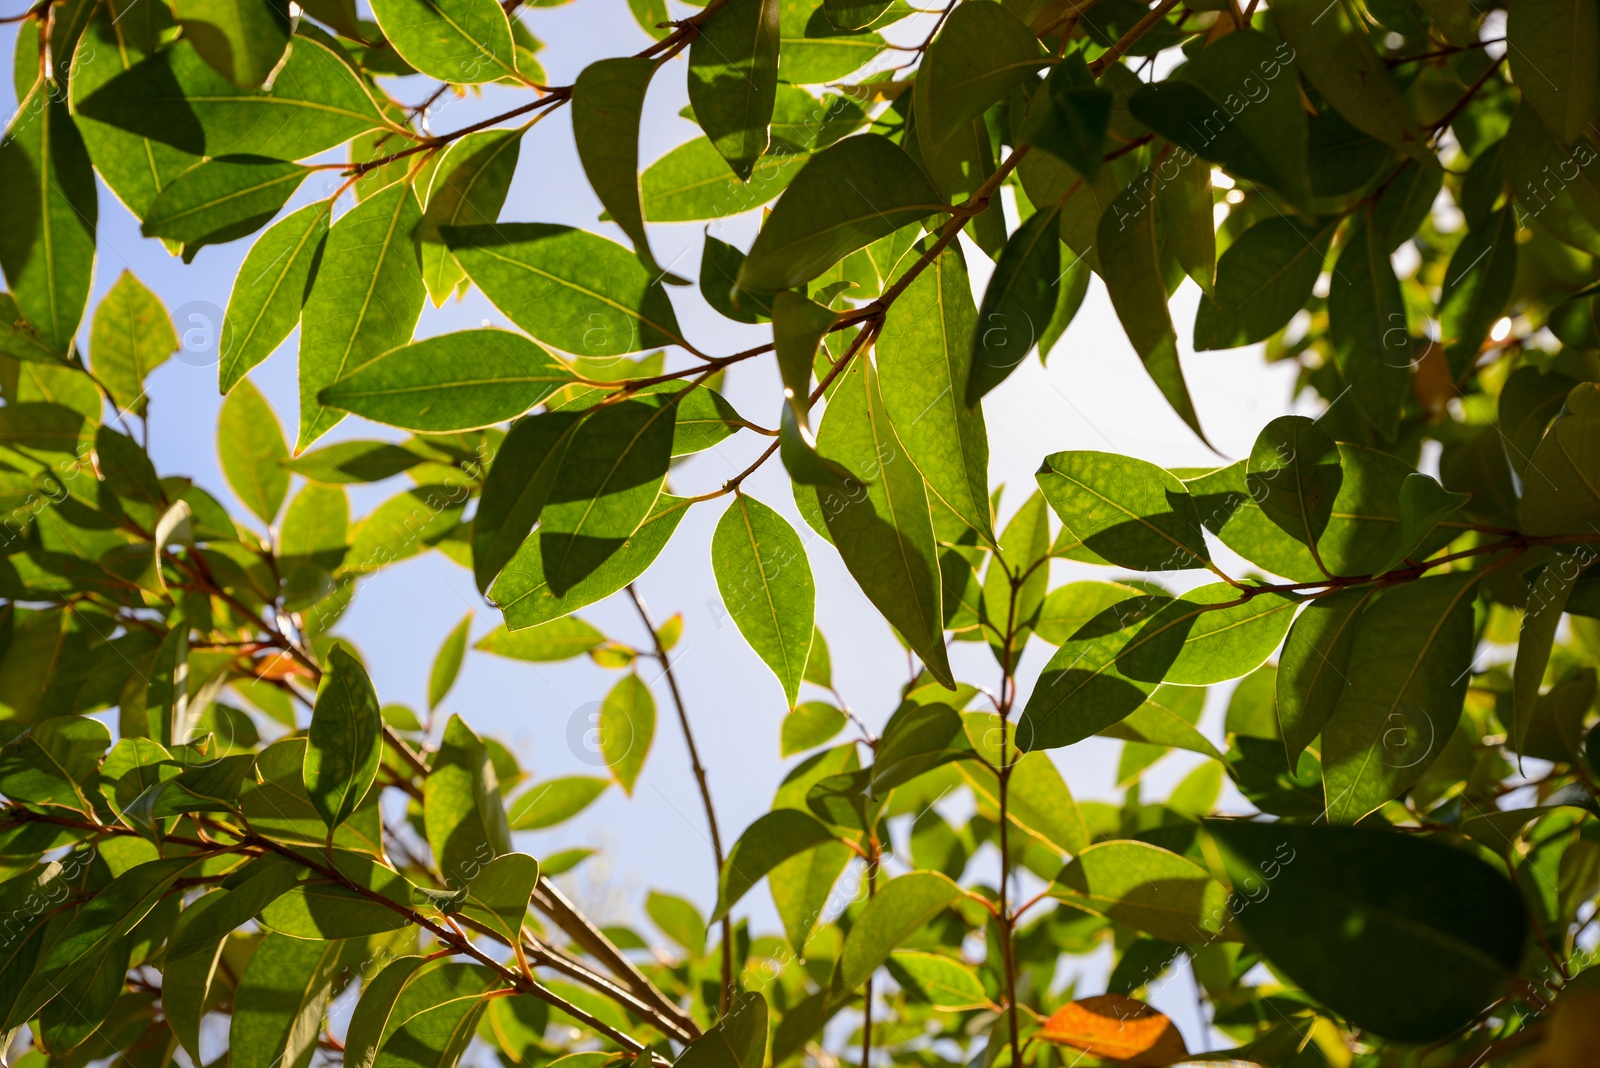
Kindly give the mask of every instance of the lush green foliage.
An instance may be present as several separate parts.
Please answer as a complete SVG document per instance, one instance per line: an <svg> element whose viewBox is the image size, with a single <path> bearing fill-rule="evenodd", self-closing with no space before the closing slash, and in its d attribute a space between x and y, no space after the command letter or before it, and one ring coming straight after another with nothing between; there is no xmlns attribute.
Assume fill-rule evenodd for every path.
<svg viewBox="0 0 1600 1068"><path fill-rule="evenodd" d="M952 0L917 47L887 45L884 30L916 13L897 0L715 0L676 24L651 0L631 5L658 43L549 87L517 1L332 0L42 0L20 20L15 69L20 108L0 145L0 395L0 598L0 1035L28 1064L231 1065L454 1068L474 1041L508 1065L595 1068L632 1056L693 1068L895 1063L1168 1065L1189 1055L1172 1023L1141 999L1186 968L1233 1061L1278 1068L1594 1063L1600 746L1590 725L1600 664L1600 20L1593 0L1268 1ZM1213 469L1165 470L1139 457L1076 451L1043 456L1034 492L991 490L983 402L1031 351L1055 357L1094 273L1170 407L1203 439L1167 301L1185 279L1200 287L1196 351L1256 344L1296 369L1308 411L1266 424L1248 457ZM621 676L597 704L597 748L610 774L529 783L506 747L452 715L441 729L379 696L337 623L364 578L426 550L468 569L504 622L468 651L468 622L451 631L429 676L429 707L445 701L468 654L540 662L588 656ZM767 813L732 837L719 828L670 656L682 619L656 624L633 589L692 508L722 509L708 548L728 614L771 673L789 771ZM570 820L615 783L633 793L665 703L695 762L719 880L714 912L653 892L644 911L675 952L656 956L631 928L596 928L549 880L589 854L514 852L512 836ZM100 182L176 255L255 235L221 333L219 459L246 518L150 460L139 434L147 375L179 346L162 301L126 272L89 316ZM857 717L833 683L809 552L835 552L920 665L898 708ZM707 235L697 284L709 305L739 323L771 323L773 342L727 355L685 335L647 224L720 218L770 205L747 252ZM505 207L525 130L564 106L592 190L633 247ZM508 85L528 101L491 121L431 134L384 87L415 72L453 86ZM697 139L640 168L639 133L646 93L683 52ZM1120 805L1075 799L1048 751L1098 736L1122 740ZM672 463L737 435L770 439L749 468L719 487L684 496ZM474 286L518 327L412 338L423 306ZM770 359L784 388L775 429L745 418L715 388L733 365ZM299 327L296 447L247 376ZM613 594L631 598L654 640L636 650L572 614ZM1141 776L1172 749L1200 760L1163 802L1143 797ZM793 508L747 497L741 483L775 455L793 484ZM1057 981L1061 960L1110 950L1105 991ZM1220 747L1196 728L1206 687L1235 681ZM986 643L997 665L990 680L957 679L949 643ZM315 169L348 178L331 198L277 216ZM784 930L754 933L740 913L765 880ZM350 413L407 433L318 445ZM347 485L411 480L352 523ZM1104 578L1050 586L1054 560L1104 567ZM1055 650L1036 680L1016 673L1033 638ZM980 300L967 276L972 254L996 261ZM340 1034L322 1021L348 989L356 1007ZM1253 809L1217 816L1225 780Z"/></svg>

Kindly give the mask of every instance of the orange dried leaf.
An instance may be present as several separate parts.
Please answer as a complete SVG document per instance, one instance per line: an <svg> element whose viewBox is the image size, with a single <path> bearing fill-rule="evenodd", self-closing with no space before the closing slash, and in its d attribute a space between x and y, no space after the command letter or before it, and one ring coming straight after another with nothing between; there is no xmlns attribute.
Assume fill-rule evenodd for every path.
<svg viewBox="0 0 1600 1068"><path fill-rule="evenodd" d="M1119 994L1105 994L1076 1001L1062 1007L1047 1020L1039 1034L1044 1040L1078 1049L1102 1059L1116 1061L1134 1068L1163 1068L1186 1058L1188 1054L1183 1038L1169 1018L1141 1001Z"/></svg>
<svg viewBox="0 0 1600 1068"><path fill-rule="evenodd" d="M286 652L270 653L263 658L253 661L250 666L256 677L265 680L280 680L303 675L309 677L309 673Z"/></svg>

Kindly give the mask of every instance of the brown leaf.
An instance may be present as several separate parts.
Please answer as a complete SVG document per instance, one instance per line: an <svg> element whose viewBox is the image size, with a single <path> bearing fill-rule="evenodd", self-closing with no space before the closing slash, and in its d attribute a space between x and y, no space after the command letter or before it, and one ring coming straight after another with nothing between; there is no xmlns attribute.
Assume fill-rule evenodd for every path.
<svg viewBox="0 0 1600 1068"><path fill-rule="evenodd" d="M1134 1068L1163 1068L1186 1058L1188 1053L1184 1040L1170 1019L1141 1001L1118 994L1105 994L1076 1001L1062 1007L1048 1019L1039 1034L1041 1038Z"/></svg>

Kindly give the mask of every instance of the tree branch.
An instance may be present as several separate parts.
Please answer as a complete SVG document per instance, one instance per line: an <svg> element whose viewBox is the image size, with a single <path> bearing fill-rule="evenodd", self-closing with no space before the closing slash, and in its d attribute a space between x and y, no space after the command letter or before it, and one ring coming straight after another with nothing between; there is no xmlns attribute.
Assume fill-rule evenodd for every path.
<svg viewBox="0 0 1600 1068"><path fill-rule="evenodd" d="M655 658L661 666L674 704L707 819L716 868L716 885L720 885L725 856L706 773L700 757L674 670L649 611L634 585L630 583L626 588L641 620L651 635ZM724 1015L729 1011L734 993L731 918L725 914L721 921L721 956L722 976L720 1010ZM772 453L770 447L765 455Z"/></svg>

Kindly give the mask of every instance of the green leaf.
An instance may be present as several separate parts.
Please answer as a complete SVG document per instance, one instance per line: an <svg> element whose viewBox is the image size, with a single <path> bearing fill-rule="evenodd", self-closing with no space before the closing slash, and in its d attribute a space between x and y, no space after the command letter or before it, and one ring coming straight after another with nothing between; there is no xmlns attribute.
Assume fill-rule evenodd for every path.
<svg viewBox="0 0 1600 1068"><path fill-rule="evenodd" d="M257 88L266 83L289 45L291 28L288 6L280 0L175 0L173 9L186 37L216 71L240 87Z"/></svg>
<svg viewBox="0 0 1600 1068"><path fill-rule="evenodd" d="M816 0L780 0L780 35L779 78L793 84L818 84L837 81L862 67L882 51L885 42L878 34L863 30L840 30L828 19L824 6Z"/></svg>
<svg viewBox="0 0 1600 1068"><path fill-rule="evenodd" d="M311 172L309 168L279 161L245 157L206 160L185 172L164 188L149 208L141 231L146 235L185 243L187 259L202 245L227 242L254 232L272 219Z"/></svg>
<svg viewBox="0 0 1600 1068"><path fill-rule="evenodd" d="M566 450L581 422L579 414L567 412L546 412L523 418L512 425L489 468L474 521L472 537L474 574L480 591L486 590L527 539L547 501Z"/></svg>
<svg viewBox="0 0 1600 1068"><path fill-rule="evenodd" d="M803 680L828 689L832 689L831 659L826 641L820 629L814 627L810 648L804 673Z"/></svg>
<svg viewBox="0 0 1600 1068"><path fill-rule="evenodd" d="M459 715L451 715L424 787L423 813L427 840L434 853L435 863L447 887L456 888L470 882L481 867L496 856L511 852L507 819L501 799L498 780L486 746Z"/></svg>
<svg viewBox="0 0 1600 1068"><path fill-rule="evenodd" d="M1135 587L1113 582L1080 581L1068 584L1051 591L1042 604L1034 627L1035 633L1051 644L1059 646L1072 638L1079 629L1104 610L1119 602L1139 595L1141 591Z"/></svg>
<svg viewBox="0 0 1600 1068"><path fill-rule="evenodd" d="M961 961L936 953L908 949L893 951L889 961L890 970L902 970L913 979L920 993L938 1010L951 1012L990 1007L992 1003L973 968Z"/></svg>
<svg viewBox="0 0 1600 1068"><path fill-rule="evenodd" d="M110 80L133 67L157 44L156 36L173 24L167 4L141 3L119 15L107 5L92 5L94 14L71 58L72 69L67 91L75 121L97 173L136 218L142 218L163 188L200 159L200 155L174 146L161 139L130 132L92 118L82 110L82 103ZM18 87L18 100L27 95L37 66L29 70L26 83Z"/></svg>
<svg viewBox="0 0 1600 1068"><path fill-rule="evenodd" d="M373 784L381 758L382 724L377 697L362 665L337 645L333 650L320 683L311 723L304 775L306 792L331 832L353 813Z"/></svg>
<svg viewBox="0 0 1600 1068"><path fill-rule="evenodd" d="M193 952L183 959L175 958L169 949L162 976L164 993L163 1012L173 1033L191 1058L199 1058L200 1024L216 986L218 966L224 944L224 937L209 939L201 951ZM172 935L173 942L181 938L196 921L227 896L227 891L212 891L190 904L180 915Z"/></svg>
<svg viewBox="0 0 1600 1068"><path fill-rule="evenodd" d="M760 816L741 835L730 852L721 873L717 903L709 919L715 922L726 916L735 904L767 874L784 862L834 839L834 833L814 817L797 809L779 808Z"/></svg>
<svg viewBox="0 0 1600 1068"><path fill-rule="evenodd" d="M273 78L271 90L241 90L211 68L190 42L181 39L159 50L109 81L79 102L76 109L91 119L180 149L188 153L212 157L250 155L283 160L302 159L343 143L366 131L390 126L354 72L327 44L299 34L291 42L288 56Z"/></svg>
<svg viewBox="0 0 1600 1068"><path fill-rule="evenodd" d="M1311 599L1290 630L1279 663L1276 678L1276 709L1289 767L1295 766L1301 753L1322 730L1348 680L1351 648L1361 613L1378 589L1369 586L1343 590Z"/></svg>
<svg viewBox="0 0 1600 1068"><path fill-rule="evenodd" d="M1600 155L1586 150L1582 143L1571 151L1551 133L1531 107L1525 103L1517 109L1497 156L1504 161L1504 176L1526 215L1532 215L1558 240L1592 255L1600 253ZM1564 177L1560 182L1544 182L1546 175L1557 168Z"/></svg>
<svg viewBox="0 0 1600 1068"><path fill-rule="evenodd" d="M321 391L319 398L328 406L347 410L375 421L423 433L451 433L484 427L517 417L574 378L569 368L542 348L518 334L493 328L451 333L401 346L375 358Z"/></svg>
<svg viewBox="0 0 1600 1068"><path fill-rule="evenodd" d="M633 674L627 674L612 688L600 705L597 722L597 732L601 755L626 794L631 795L653 740L656 715L654 701L645 683Z"/></svg>
<svg viewBox="0 0 1600 1068"><path fill-rule="evenodd" d="M1398 499L1399 528L1397 541L1390 555L1375 569L1374 574L1384 574L1410 559L1421 559L1420 549L1441 522L1468 502L1471 494L1447 492L1436 480L1419 472L1412 472L1401 483Z"/></svg>
<svg viewBox="0 0 1600 1068"><path fill-rule="evenodd" d="M1136 570L1183 569L1208 566L1209 556L1195 503L1179 480L1159 467L1132 457L1090 451L1060 452L1046 457L1036 477L1046 499L1068 530L1089 549L1111 563Z"/></svg>
<svg viewBox="0 0 1600 1068"><path fill-rule="evenodd" d="M1164 685L1156 690L1146 702L1124 719L1100 732L1102 736L1121 739L1139 746L1184 749L1222 762L1223 756L1215 747L1176 706L1184 695L1201 695L1201 691ZM1124 749L1124 764L1126 760L1131 746ZM1200 711L1200 702L1195 702L1195 712ZM1119 773L1119 780L1126 777Z"/></svg>
<svg viewBox="0 0 1600 1068"><path fill-rule="evenodd" d="M1524 947L1527 920L1518 893L1502 874L1480 859L1430 838L1374 830L1213 820L1206 824L1235 888L1270 887L1238 912L1238 921L1271 964L1318 1001L1357 1026L1402 1043L1440 1040L1468 1024L1499 995L1502 982L1512 975ZM1307 930L1326 932L1326 937L1307 939Z"/></svg>
<svg viewBox="0 0 1600 1068"><path fill-rule="evenodd" d="M403 929L410 921L411 887L406 879L382 864L356 853L323 850L315 861L340 873L340 881L311 871L305 879L262 910L258 920L268 930L293 937L319 941L335 937L363 937ZM346 881L369 892L362 894L346 885ZM373 899L373 895L389 901L388 905Z"/></svg>
<svg viewBox="0 0 1600 1068"><path fill-rule="evenodd" d="M434 169L425 203L424 219L419 232L424 281L434 305L442 305L466 275L441 236L441 228L492 224L497 222L519 159L523 129L492 129L470 133L450 144Z"/></svg>
<svg viewBox="0 0 1600 1068"><path fill-rule="evenodd" d="M488 592L491 601L501 607L510 628L521 629L553 620L610 595L642 575L660 553L688 510L690 501L663 493L658 497L652 511L632 536L594 571L567 590L557 595L546 579L541 534L523 543Z"/></svg>
<svg viewBox="0 0 1600 1068"><path fill-rule="evenodd" d="M676 404L674 395L648 395L589 411L573 433L540 515L540 536L546 577L554 591L562 594L593 572L625 544L649 514L661 488L670 460Z"/></svg>
<svg viewBox="0 0 1600 1068"><path fill-rule="evenodd" d="M529 662L557 662L583 655L605 643L605 636L591 625L575 617L565 617L523 629L509 630L503 627L495 629L476 643L475 648L492 654Z"/></svg>
<svg viewBox="0 0 1600 1068"><path fill-rule="evenodd" d="M779 61L780 0L731 0L704 24L690 46L688 83L689 99L697 121L716 149L742 181L750 182L755 164L767 150L776 96Z"/></svg>
<svg viewBox="0 0 1600 1068"><path fill-rule="evenodd" d="M937 550L922 476L905 459L906 453L889 420L871 362L858 358L840 379L819 430L818 449L822 456L841 464L855 475L840 486L816 491L827 529L845 564L869 600L919 655L933 677L948 687L953 681L943 639L941 585Z"/></svg>
<svg viewBox="0 0 1600 1068"><path fill-rule="evenodd" d="M812 152L801 150L786 143L774 143L765 155L753 164L750 181L741 181L708 138L700 138L677 147L650 165L640 179L644 218L651 222L681 222L723 218L761 207L779 195L812 157ZM740 301L755 299L745 295Z"/></svg>
<svg viewBox="0 0 1600 1068"><path fill-rule="evenodd" d="M289 455L276 415L265 398L249 379L242 379L224 400L218 418L218 451L224 475L234 493L262 522L271 525L281 507L289 486L289 473L282 465Z"/></svg>
<svg viewBox="0 0 1600 1068"><path fill-rule="evenodd" d="M391 46L413 69L444 82L474 84L508 77L521 81L516 70L514 41L506 13L495 0L379 0L373 6L373 15Z"/></svg>
<svg viewBox="0 0 1600 1068"><path fill-rule="evenodd" d="M1335 500L1344 478L1336 443L1312 420L1302 416L1284 416L1270 422L1258 436L1246 465L1246 489L1260 510L1288 535L1306 546L1315 559L1317 541L1327 528Z"/></svg>
<svg viewBox="0 0 1600 1068"><path fill-rule="evenodd" d="M847 138L814 155L784 192L763 225L739 273L738 289L760 292L795 288L823 273L844 256L927 216L948 210L922 171L898 145L875 133Z"/></svg>
<svg viewBox="0 0 1600 1068"><path fill-rule="evenodd" d="M1479 575L1461 573L1426 577L1388 591L1368 605L1357 622L1349 662L1357 666L1323 727L1322 759L1329 822L1353 823L1415 784L1454 733L1468 686L1474 646L1472 601Z"/></svg>
<svg viewBox="0 0 1600 1068"><path fill-rule="evenodd" d="M119 407L142 414L146 408L146 376L166 361L180 347L172 323L162 302L129 271L124 271L97 307L90 331L90 354L95 372Z"/></svg>
<svg viewBox="0 0 1600 1068"><path fill-rule="evenodd" d="M649 84L657 66L656 60L626 57L600 60L585 67L573 84L571 102L574 141L586 176L605 209L632 242L636 253L652 274L662 274L651 254L644 225L639 189L638 151L641 116Z"/></svg>
<svg viewBox="0 0 1600 1068"><path fill-rule="evenodd" d="M1014 665L1026 646L1033 622L1043 604L1048 589L1049 511L1042 493L1036 491L1022 505L1007 524L999 541L999 555L990 559L982 585L980 617L990 626L989 643L1001 665Z"/></svg>
<svg viewBox="0 0 1600 1068"><path fill-rule="evenodd" d="M915 871L883 883L852 924L839 959L839 975L847 989L856 989L868 980L876 969L888 959L891 952L965 893L956 883L940 873Z"/></svg>
<svg viewBox="0 0 1600 1068"><path fill-rule="evenodd" d="M420 485L390 498L360 521L351 533L349 550L343 566L345 572L359 574L373 571L418 554L440 542L455 530L468 495L464 486L457 482L450 485Z"/></svg>
<svg viewBox="0 0 1600 1068"><path fill-rule="evenodd" d="M1156 845L1136 840L1111 840L1090 845L1060 872L1050 890L1052 897L1140 932L1171 942L1209 944L1217 939L1232 940L1238 937L1229 915L1228 891L1195 862Z"/></svg>
<svg viewBox="0 0 1600 1068"><path fill-rule="evenodd" d="M302 208L272 226L254 243L239 269L223 321L220 338L219 389L228 394L249 371L268 357L283 341L299 321L311 274L328 232L332 201L324 201Z"/></svg>
<svg viewBox="0 0 1600 1068"><path fill-rule="evenodd" d="M90 159L57 84L40 79L22 101L0 144L0 194L9 206L7 224L0 228L0 264L16 304L41 341L54 353L69 353L87 301L95 253L97 199Z"/></svg>
<svg viewBox="0 0 1600 1068"><path fill-rule="evenodd" d="M539 879L539 863L533 856L520 853L509 853L488 861L468 884L466 900L461 907L461 914L484 925L514 946L522 941L522 925L527 914L532 893Z"/></svg>
<svg viewBox="0 0 1600 1068"><path fill-rule="evenodd" d="M1263 568L1297 581L1320 581L1330 572L1337 576L1369 576L1400 547L1399 494L1405 479L1414 472L1410 464L1375 449L1341 443L1338 448L1343 477L1327 526L1317 544L1325 572L1302 543L1289 538L1254 504L1247 486L1244 461L1186 482L1205 523L1226 545ZM1455 538L1465 529L1460 520L1445 519L1420 550L1426 556Z"/></svg>
<svg viewBox="0 0 1600 1068"><path fill-rule="evenodd" d="M1072 51L1052 67L1042 91L1035 89L1021 133L1022 139L1056 156L1070 166L1074 172L1092 182L1099 172L1115 96L1109 89L1097 85L1081 51Z"/></svg>
<svg viewBox="0 0 1600 1068"><path fill-rule="evenodd" d="M651 890L646 899L646 911L654 924L694 959L705 955L706 924L692 903L683 898Z"/></svg>
<svg viewBox="0 0 1600 1068"><path fill-rule="evenodd" d="M92 815L96 808L90 799L93 792L91 786L103 755L111 744L109 730L98 721L78 716L53 717L35 724L0 749L0 792L12 801L43 805L59 805Z"/></svg>
<svg viewBox="0 0 1600 1068"><path fill-rule="evenodd" d="M1516 222L1513 209L1507 207L1468 232L1454 252L1446 269L1439 305L1442 338L1453 379L1460 381L1471 371L1494 323L1499 319L1510 298L1517 267Z"/></svg>
<svg viewBox="0 0 1600 1068"><path fill-rule="evenodd" d="M405 989L429 961L423 956L400 956L391 961L363 985L360 999L351 1014L345 1041L345 1059L350 1068L372 1068L381 1046L401 1021L395 1018L396 1005Z"/></svg>
<svg viewBox="0 0 1600 1068"><path fill-rule="evenodd" d="M1414 348L1400 287L1387 251L1364 220L1354 228L1334 269L1327 300L1329 321L1328 335L1344 379L1351 385L1352 401L1385 439L1395 437L1409 385Z"/></svg>
<svg viewBox="0 0 1600 1068"><path fill-rule="evenodd" d="M469 612L455 628L447 635L436 656L430 671L428 692L429 708L434 710L442 702L456 682L464 658L473 615Z"/></svg>
<svg viewBox="0 0 1600 1068"><path fill-rule="evenodd" d="M1059 287L1063 285L1060 259L1059 210L1037 210L1011 235L990 278L971 338L971 353L964 400L971 407L1006 378L1019 365L1036 342L1045 350L1042 338L1055 313Z"/></svg>
<svg viewBox="0 0 1600 1068"><path fill-rule="evenodd" d="M1076 854L1088 846L1091 839L1090 828L1073 797L1065 780L1047 754L1028 753L1012 759L1007 812L1010 821L1056 853ZM963 762L960 766L961 773L971 784L988 809L998 814L998 781L993 772L975 763ZM999 726L995 715L969 713L966 718L968 738L972 739L974 723L983 723L987 742L992 756L998 757Z"/></svg>
<svg viewBox="0 0 1600 1068"><path fill-rule="evenodd" d="M514 831L537 830L556 825L576 816L596 800L612 784L609 779L586 776L568 776L550 780L530 788L512 802L509 813L510 829Z"/></svg>
<svg viewBox="0 0 1600 1068"><path fill-rule="evenodd" d="M823 844L805 853L792 857L775 867L768 875L769 890L791 947L804 947L818 924L840 876L855 855L842 841Z"/></svg>
<svg viewBox="0 0 1600 1068"><path fill-rule="evenodd" d="M1442 187L1443 169L1433 157L1425 157L1426 161L1406 160L1391 178L1387 178L1371 211L1369 224L1382 248L1391 253L1412 238L1429 214Z"/></svg>
<svg viewBox="0 0 1600 1068"><path fill-rule="evenodd" d="M803 543L788 522L771 508L739 492L719 522L712 538L713 571L726 609L749 644L778 678L789 707L795 707L813 631L815 588Z"/></svg>
<svg viewBox="0 0 1600 1068"><path fill-rule="evenodd" d="M423 456L391 443L376 441L343 441L283 461L283 467L313 482L330 486L381 481L406 471L423 462Z"/></svg>
<svg viewBox="0 0 1600 1068"><path fill-rule="evenodd" d="M918 74L919 101L926 101L926 110L919 109L919 135L940 143L954 134L960 125L979 116L993 104L1007 98L1013 87L1027 83L1043 61L1042 50L1033 32L1007 8L990 0L970 0L953 9L928 51Z"/></svg>
<svg viewBox="0 0 1600 1068"><path fill-rule="evenodd" d="M347 957L353 957L358 944L342 940L310 941L270 932L255 948L235 993L229 1040L231 1050L230 1063L243 1068L307 1068L315 1052L322 1021L337 974Z"/></svg>
<svg viewBox="0 0 1600 1068"><path fill-rule="evenodd" d="M836 735L846 726L848 719L842 711L824 701L812 701L799 704L783 720L781 735L780 755L785 757L814 748L825 743Z"/></svg>
<svg viewBox="0 0 1600 1068"><path fill-rule="evenodd" d="M196 957L203 959L213 956L216 948L233 931L246 923L300 882L305 877L305 869L295 862L275 854L268 854L250 862L231 875L224 893L201 899L210 902L199 916L190 917L186 909L182 925L174 932L167 949L168 966Z"/></svg>
<svg viewBox="0 0 1600 1068"><path fill-rule="evenodd" d="M494 226L440 227L441 236L474 283L517 325L538 340L566 352L593 357L616 356L666 345L684 345L676 317L659 277L623 247L598 236L566 226L537 223L511 223Z"/></svg>
<svg viewBox="0 0 1600 1068"><path fill-rule="evenodd" d="M1584 546L1558 554L1547 564L1530 588L1518 638L1513 677L1513 714L1510 734L1515 752L1524 753L1529 729L1535 720L1543 679L1551 657L1552 646L1563 614L1567 608L1573 587L1586 566L1593 561L1593 552Z"/></svg>
<svg viewBox="0 0 1600 1068"><path fill-rule="evenodd" d="M241 810L255 831L281 843L322 848L328 839L327 827L306 792L304 781L308 742L304 737L289 737L266 747L256 756L259 782L246 778L240 801ZM382 851L377 796L369 792L369 799L333 833L334 846L377 855Z"/></svg>
<svg viewBox="0 0 1600 1068"><path fill-rule="evenodd" d="M786 397L800 427L807 426L813 369L819 348L837 318L834 311L793 291L785 290L772 298L770 311L773 324L774 348Z"/></svg>
<svg viewBox="0 0 1600 1068"><path fill-rule="evenodd" d="M1593 0L1534 0L1509 11L1506 25L1507 53L1513 78L1524 98L1554 134L1567 143L1577 143L1596 114L1596 90L1600 75L1600 23Z"/></svg>
<svg viewBox="0 0 1600 1068"><path fill-rule="evenodd" d="M1298 208L1310 210L1311 188L1307 162L1307 124L1297 88L1296 53L1282 42L1252 29L1245 29L1211 41L1167 79L1139 87L1127 103L1133 116L1177 145L1225 168L1230 174L1269 186Z"/></svg>
<svg viewBox="0 0 1600 1068"><path fill-rule="evenodd" d="M502 985L497 973L480 965L449 963L422 972L406 987L394 1009L389 1032L374 1062L374 1068L453 1068L462 1057L490 1000L485 996Z"/></svg>
<svg viewBox="0 0 1600 1068"><path fill-rule="evenodd" d="M848 30L868 27L878 20L891 5L892 0L824 0L822 7L829 22L837 28Z"/></svg>
<svg viewBox="0 0 1600 1068"><path fill-rule="evenodd" d="M1017 727L1017 743L1024 750L1054 748L1075 743L1114 724L1139 707L1162 680L1184 685L1205 685L1248 674L1274 651L1289 626L1296 600L1269 592L1247 597L1224 582L1198 588L1176 600L1151 595L1137 596L1110 606L1079 629L1047 663Z"/></svg>
<svg viewBox="0 0 1600 1068"><path fill-rule="evenodd" d="M1424 139L1406 101L1367 36L1364 22L1340 1L1331 8L1315 0L1287 0L1271 10L1274 26L1291 50L1303 76L1339 114L1357 128L1407 155L1420 156L1425 152Z"/></svg>
<svg viewBox="0 0 1600 1068"><path fill-rule="evenodd" d="M1310 297L1337 226L1337 219L1310 227L1279 215L1254 224L1231 243L1218 262L1214 295L1202 295L1194 326L1194 345L1197 351L1233 348L1263 341L1284 328Z"/></svg>
<svg viewBox="0 0 1600 1068"><path fill-rule="evenodd" d="M988 445L982 410L967 406L969 368L977 323L971 288L959 246L950 246L909 286L889 309L875 346L883 406L897 438L931 490L985 540L994 541L988 498Z"/></svg>
<svg viewBox="0 0 1600 1068"><path fill-rule="evenodd" d="M416 235L422 217L409 182L400 181L368 197L334 223L326 239L325 262L340 267L316 272L302 310L299 370L301 414L297 451L306 447L343 419L342 413L321 406L320 391L409 340L425 300Z"/></svg>
<svg viewBox="0 0 1600 1068"><path fill-rule="evenodd" d="M1519 513L1524 530L1536 535L1553 535L1593 531L1600 522L1600 482L1593 473L1600 468L1600 387L1593 383L1581 383L1573 388L1566 398L1566 412L1546 432L1534 450L1525 475Z"/></svg>
<svg viewBox="0 0 1600 1068"><path fill-rule="evenodd" d="M1158 215L1160 200L1173 195L1154 167L1143 172L1116 197L1100 217L1097 229L1100 269L1114 308L1128 338L1151 377L1173 409L1200 438L1205 441L1179 362L1175 332L1167 305L1168 288L1164 275Z"/></svg>
<svg viewBox="0 0 1600 1068"><path fill-rule="evenodd" d="M8 1031L31 1019L82 974L97 965L108 949L132 930L170 890L178 878L201 862L201 857L189 856L153 860L134 866L112 880L76 910L55 942L43 953L17 993L5 1025Z"/></svg>
<svg viewBox="0 0 1600 1068"><path fill-rule="evenodd" d="M759 993L747 992L737 996L728 1012L702 1035L688 1044L674 1063L675 1068L760 1068L766 1051L768 1035L768 1010L765 998Z"/></svg>

